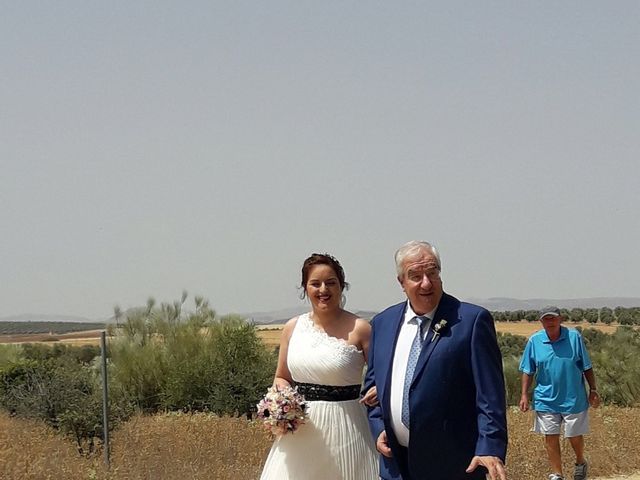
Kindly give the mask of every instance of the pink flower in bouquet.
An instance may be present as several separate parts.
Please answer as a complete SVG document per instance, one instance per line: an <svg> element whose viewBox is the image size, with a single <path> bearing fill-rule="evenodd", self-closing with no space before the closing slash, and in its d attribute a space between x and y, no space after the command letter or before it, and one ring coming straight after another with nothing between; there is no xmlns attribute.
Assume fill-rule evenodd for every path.
<svg viewBox="0 0 640 480"><path fill-rule="evenodd" d="M278 389L274 387L269 388L265 396L257 405L257 416L262 421L265 428L273 434L280 435L296 431L300 425L304 424L307 416L306 409L306 403L304 397L294 388L288 386L282 389Z"/></svg>

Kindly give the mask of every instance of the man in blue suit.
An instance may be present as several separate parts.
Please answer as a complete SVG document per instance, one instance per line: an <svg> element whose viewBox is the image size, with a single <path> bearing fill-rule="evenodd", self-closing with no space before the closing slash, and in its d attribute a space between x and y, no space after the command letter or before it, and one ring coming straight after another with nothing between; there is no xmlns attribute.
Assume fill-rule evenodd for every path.
<svg viewBox="0 0 640 480"><path fill-rule="evenodd" d="M373 318L365 387L376 385L379 405L369 408L369 423L378 451L382 454L380 478L411 480L451 480L476 479L507 480L504 464L507 446L506 404L501 354L498 347L493 319L488 311L478 306L462 302L443 292L440 256L430 243L411 241L401 247L395 254L398 279L407 297L406 301L388 308Z"/></svg>

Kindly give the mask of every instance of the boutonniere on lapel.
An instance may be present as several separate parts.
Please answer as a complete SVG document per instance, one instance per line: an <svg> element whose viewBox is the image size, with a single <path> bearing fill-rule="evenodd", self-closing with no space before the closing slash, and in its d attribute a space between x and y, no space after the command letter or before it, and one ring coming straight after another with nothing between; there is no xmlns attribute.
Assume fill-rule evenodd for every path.
<svg viewBox="0 0 640 480"><path fill-rule="evenodd" d="M436 323L433 327L433 331L434 333L431 342L435 340L439 337L446 327L448 322L444 319L441 319L440 321Z"/></svg>

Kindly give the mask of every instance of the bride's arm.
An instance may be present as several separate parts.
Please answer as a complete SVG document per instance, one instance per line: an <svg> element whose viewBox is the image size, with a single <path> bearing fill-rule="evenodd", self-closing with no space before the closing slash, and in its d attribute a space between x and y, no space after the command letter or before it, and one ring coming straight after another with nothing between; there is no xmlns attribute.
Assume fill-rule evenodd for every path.
<svg viewBox="0 0 640 480"><path fill-rule="evenodd" d="M287 360L289 341L297 320L297 317L288 321L285 325L282 332L281 337L279 351L278 361L273 384L278 389L290 386L293 381L288 368Z"/></svg>
<svg viewBox="0 0 640 480"><path fill-rule="evenodd" d="M368 321L361 319L357 319L356 324L356 331L358 335L358 341L359 347L362 351L366 362L368 359L368 354L371 331L371 327ZM368 380L363 386L364 394L360 400L360 403L372 407L378 405L377 389L372 379L366 379Z"/></svg>
<svg viewBox="0 0 640 480"><path fill-rule="evenodd" d="M368 361L368 357L369 343L371 335L371 327L368 321L361 318L358 318L355 325L354 332L356 335L356 340L358 348L362 350L364 357L366 363Z"/></svg>

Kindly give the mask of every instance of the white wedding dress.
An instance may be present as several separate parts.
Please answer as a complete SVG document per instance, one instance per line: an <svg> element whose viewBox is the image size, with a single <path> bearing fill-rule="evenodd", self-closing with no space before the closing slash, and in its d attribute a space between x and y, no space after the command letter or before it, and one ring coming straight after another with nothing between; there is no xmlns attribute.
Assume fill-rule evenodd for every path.
<svg viewBox="0 0 640 480"><path fill-rule="evenodd" d="M260 480L375 480L379 479L377 454L368 426L365 407L356 400L342 401L308 401L308 420L295 432L276 438L266 461ZM316 328L308 313L298 318L290 339L288 350L288 367L294 382L343 386L360 384L365 363L362 351L340 339L335 338Z"/></svg>

